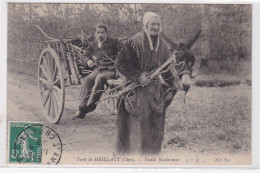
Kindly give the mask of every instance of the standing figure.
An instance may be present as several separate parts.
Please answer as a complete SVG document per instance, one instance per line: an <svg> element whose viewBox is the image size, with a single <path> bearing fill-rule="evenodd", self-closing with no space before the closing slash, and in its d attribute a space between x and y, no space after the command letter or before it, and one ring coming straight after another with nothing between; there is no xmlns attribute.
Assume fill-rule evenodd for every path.
<svg viewBox="0 0 260 173"><path fill-rule="evenodd" d="M161 152L162 143L164 138L165 118L165 111L167 106L168 106L165 100L165 90L159 78L149 81L146 74L154 70L163 64L171 55L170 51L165 42L161 37L160 33L161 31L161 22L160 17L156 14L148 11L143 18L143 30L128 40L120 52L116 60L116 69L129 80L133 82L139 82L142 87L139 87L133 90L119 101L117 121L117 135L116 146L117 152L122 154L127 153L155 154Z"/></svg>
<svg viewBox="0 0 260 173"><path fill-rule="evenodd" d="M75 115L72 115L71 118L72 120L85 118L86 114L95 110L96 104L99 100L102 94L104 89L104 85L107 79L115 77L116 73L115 72L115 59L118 54L121 45L118 40L107 36L107 28L104 24L99 24L94 27L94 33L95 41L92 43L90 43L85 52L81 57L81 61L89 67L94 67L94 70L85 78L80 91L80 101L79 105L78 110Z"/></svg>

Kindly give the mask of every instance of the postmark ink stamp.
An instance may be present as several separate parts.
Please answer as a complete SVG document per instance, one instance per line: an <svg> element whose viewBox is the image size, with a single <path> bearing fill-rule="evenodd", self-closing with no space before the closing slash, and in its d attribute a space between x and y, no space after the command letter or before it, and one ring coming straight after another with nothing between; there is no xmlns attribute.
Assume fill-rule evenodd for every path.
<svg viewBox="0 0 260 173"><path fill-rule="evenodd" d="M9 157L9 162L13 163L36 164L49 165L53 165L58 164L61 158L62 152L62 144L59 136L54 130L49 127L45 126L40 123L22 122L10 122L10 126Z"/></svg>
<svg viewBox="0 0 260 173"><path fill-rule="evenodd" d="M60 138L58 134L51 128L47 126L43 126L42 141L42 164L45 165L57 165L60 161L62 154L62 143Z"/></svg>

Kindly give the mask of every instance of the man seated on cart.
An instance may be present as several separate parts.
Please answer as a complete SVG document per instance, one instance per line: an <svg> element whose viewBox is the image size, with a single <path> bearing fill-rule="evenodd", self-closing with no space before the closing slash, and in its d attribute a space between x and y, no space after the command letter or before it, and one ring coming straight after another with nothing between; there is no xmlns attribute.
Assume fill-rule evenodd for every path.
<svg viewBox="0 0 260 173"><path fill-rule="evenodd" d="M107 27L103 24L99 24L94 27L94 37L95 39L93 43L90 43L85 52L81 57L81 61L89 67L91 68L94 67L94 70L85 78L80 91L80 101L79 105L78 110L75 114L71 116L72 121L73 120L86 118L85 117L86 114L95 110L96 104L99 100L102 94L104 89L104 85L106 82L106 80L112 78L116 76L115 65L115 59L119 52L121 48L120 42L116 39L107 36Z"/></svg>

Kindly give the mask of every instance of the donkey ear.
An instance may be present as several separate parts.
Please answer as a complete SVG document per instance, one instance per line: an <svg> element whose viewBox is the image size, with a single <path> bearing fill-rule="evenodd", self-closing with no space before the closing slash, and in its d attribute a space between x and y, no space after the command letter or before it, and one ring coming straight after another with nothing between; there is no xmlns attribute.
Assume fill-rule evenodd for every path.
<svg viewBox="0 0 260 173"><path fill-rule="evenodd" d="M170 50L173 50L178 48L178 44L174 42L168 37L166 36L164 32L161 32L160 35Z"/></svg>
<svg viewBox="0 0 260 173"><path fill-rule="evenodd" d="M78 34L79 37L82 42L86 41L85 40L85 35L83 31L81 30L80 29L81 33L82 34Z"/></svg>
<svg viewBox="0 0 260 173"><path fill-rule="evenodd" d="M93 32L85 39L89 42L93 42L94 38L94 33Z"/></svg>
<svg viewBox="0 0 260 173"><path fill-rule="evenodd" d="M84 37L84 33L81 29L81 36Z"/></svg>

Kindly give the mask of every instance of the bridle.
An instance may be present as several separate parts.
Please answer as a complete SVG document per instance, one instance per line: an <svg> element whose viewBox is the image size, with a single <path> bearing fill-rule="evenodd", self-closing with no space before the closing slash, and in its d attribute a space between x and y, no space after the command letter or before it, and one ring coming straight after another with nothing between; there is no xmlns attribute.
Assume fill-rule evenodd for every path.
<svg viewBox="0 0 260 173"><path fill-rule="evenodd" d="M173 60L173 61L170 65L167 70L171 71L172 75L172 76L164 80L170 80L168 79L174 78L174 83L173 87L171 87L172 89L177 90L183 90L183 88L181 84L180 76L186 74L190 75L191 77L192 73L191 71L187 69L187 59L182 60L184 61L177 62L176 56ZM177 51L173 51L173 54L176 54Z"/></svg>

